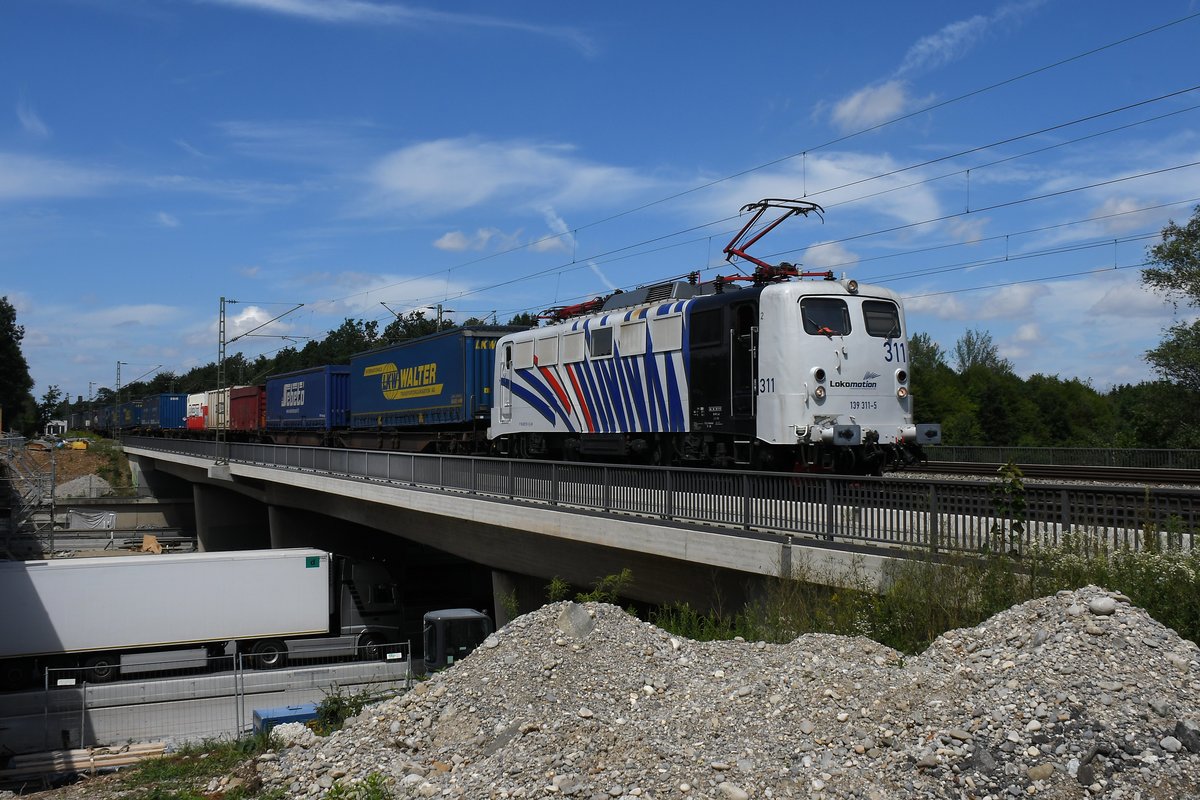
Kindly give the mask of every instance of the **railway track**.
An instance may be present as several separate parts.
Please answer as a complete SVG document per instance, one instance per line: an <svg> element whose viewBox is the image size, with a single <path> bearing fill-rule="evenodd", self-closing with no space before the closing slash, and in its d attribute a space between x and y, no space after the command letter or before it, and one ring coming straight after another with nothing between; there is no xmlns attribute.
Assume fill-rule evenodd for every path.
<svg viewBox="0 0 1200 800"><path fill-rule="evenodd" d="M1200 470L1157 468L1030 464L1017 464L1024 477L1041 480L1086 481L1108 484L1194 486L1200 487ZM995 463L931 461L907 471L914 473L976 475L980 476L997 475L1003 465Z"/></svg>

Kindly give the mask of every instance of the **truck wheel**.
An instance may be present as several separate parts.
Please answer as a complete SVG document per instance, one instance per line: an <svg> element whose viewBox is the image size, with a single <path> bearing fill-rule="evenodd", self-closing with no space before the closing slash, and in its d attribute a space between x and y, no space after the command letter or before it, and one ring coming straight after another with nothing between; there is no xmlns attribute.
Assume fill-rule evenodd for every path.
<svg viewBox="0 0 1200 800"><path fill-rule="evenodd" d="M8 691L30 688L33 684L33 668L31 662L21 661L11 661L0 665L0 689Z"/></svg>
<svg viewBox="0 0 1200 800"><path fill-rule="evenodd" d="M100 654L89 657L83 662L84 674L85 679L91 682L98 683L113 681L119 677L119 658L111 654Z"/></svg>
<svg viewBox="0 0 1200 800"><path fill-rule="evenodd" d="M255 643L251 651L255 668L260 669L275 669L283 667L287 660L287 648L282 642L275 640L263 640Z"/></svg>
<svg viewBox="0 0 1200 800"><path fill-rule="evenodd" d="M366 634L361 637L358 649L358 653L360 660L369 661L376 661L381 660L383 652L383 647L386 643L383 637L378 634Z"/></svg>

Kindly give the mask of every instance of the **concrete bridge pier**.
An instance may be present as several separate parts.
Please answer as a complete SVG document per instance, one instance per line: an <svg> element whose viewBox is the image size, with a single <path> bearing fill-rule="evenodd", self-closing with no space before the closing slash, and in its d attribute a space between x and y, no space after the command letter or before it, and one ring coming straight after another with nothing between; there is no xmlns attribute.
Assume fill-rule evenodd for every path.
<svg viewBox="0 0 1200 800"><path fill-rule="evenodd" d="M535 577L502 570L494 569L491 571L493 590L493 601L496 615L495 624L499 628L511 621L515 616L535 610L546 603L546 580Z"/></svg>
<svg viewBox="0 0 1200 800"><path fill-rule="evenodd" d="M196 483L193 488L197 536L197 549L201 551L222 551L256 549L266 549L271 547L268 509L265 505L238 493L208 485Z"/></svg>
<svg viewBox="0 0 1200 800"><path fill-rule="evenodd" d="M176 498L187 497L192 494L192 483L175 475L156 469L156 460L130 455L128 459L132 481L135 487L145 490L151 496L157 498Z"/></svg>

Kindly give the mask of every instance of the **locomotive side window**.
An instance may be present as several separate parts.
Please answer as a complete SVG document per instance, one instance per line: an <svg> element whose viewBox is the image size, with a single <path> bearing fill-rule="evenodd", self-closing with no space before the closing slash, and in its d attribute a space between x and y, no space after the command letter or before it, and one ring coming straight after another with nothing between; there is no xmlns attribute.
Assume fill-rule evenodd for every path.
<svg viewBox="0 0 1200 800"><path fill-rule="evenodd" d="M567 333L562 336L562 355L564 363L576 363L584 360L585 349L584 334L581 330L577 332Z"/></svg>
<svg viewBox="0 0 1200 800"><path fill-rule="evenodd" d="M593 358L599 358L612 356L613 350L613 328L609 327L596 328L591 331L590 348L589 354Z"/></svg>
<svg viewBox="0 0 1200 800"><path fill-rule="evenodd" d="M725 338L725 327L723 323L722 314L723 309L718 308L694 313L691 318L690 331L690 344L693 348L706 346L721 345Z"/></svg>
<svg viewBox="0 0 1200 800"><path fill-rule="evenodd" d="M515 369L526 369L534 366L534 342L530 340L514 342L513 356Z"/></svg>
<svg viewBox="0 0 1200 800"><path fill-rule="evenodd" d="M650 319L650 333L654 352L660 352L673 351L682 349L682 316L677 315L666 317L655 317Z"/></svg>
<svg viewBox="0 0 1200 800"><path fill-rule="evenodd" d="M646 321L631 321L621 325L619 331L619 339L620 351L622 355L640 355L646 352Z"/></svg>
<svg viewBox="0 0 1200 800"><path fill-rule="evenodd" d="M803 297L800 303L804 332L814 335L847 335L852 331L848 308L844 300L838 298L820 297Z"/></svg>
<svg viewBox="0 0 1200 800"><path fill-rule="evenodd" d="M557 336L536 339L535 353L537 364L541 366L550 366L558 363L559 341Z"/></svg>
<svg viewBox="0 0 1200 800"><path fill-rule="evenodd" d="M862 307L867 331L870 336L885 338L896 338L901 336L901 329L899 311L895 304L887 301L869 300L864 300Z"/></svg>

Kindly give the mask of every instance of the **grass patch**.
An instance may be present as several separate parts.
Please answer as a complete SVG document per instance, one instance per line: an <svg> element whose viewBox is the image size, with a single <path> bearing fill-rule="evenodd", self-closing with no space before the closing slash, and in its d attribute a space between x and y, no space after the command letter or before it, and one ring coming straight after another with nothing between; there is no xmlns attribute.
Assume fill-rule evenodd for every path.
<svg viewBox="0 0 1200 800"><path fill-rule="evenodd" d="M236 740L212 740L186 746L174 753L144 761L122 775L122 785L132 791L127 800L206 800L210 797L203 789L214 778L228 775L245 762L270 749L273 743L268 732ZM231 789L223 795L224 800L248 800L252 798L267 800L272 796L256 793L257 787L249 784Z"/></svg>
<svg viewBox="0 0 1200 800"><path fill-rule="evenodd" d="M326 795L326 800L389 800L392 796L387 787L387 780L381 773L373 772L366 776L362 782L354 784L347 784L335 783Z"/></svg>

